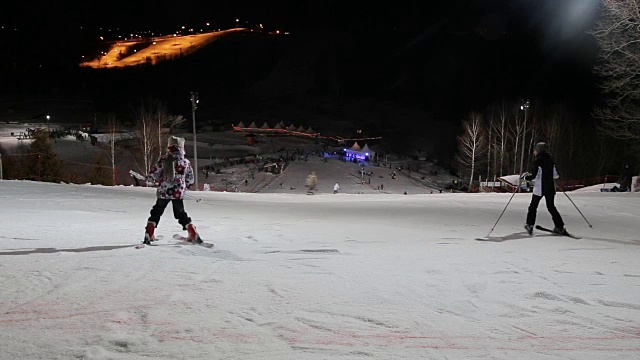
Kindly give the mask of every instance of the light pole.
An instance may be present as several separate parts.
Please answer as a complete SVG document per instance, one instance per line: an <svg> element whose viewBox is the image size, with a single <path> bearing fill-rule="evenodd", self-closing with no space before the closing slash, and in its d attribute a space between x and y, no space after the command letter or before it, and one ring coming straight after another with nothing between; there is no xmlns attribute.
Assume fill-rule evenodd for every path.
<svg viewBox="0 0 640 360"><path fill-rule="evenodd" d="M47 122L47 129L49 133L50 131L49 123L50 117L50 115L48 115L46 116Z"/></svg>
<svg viewBox="0 0 640 360"><path fill-rule="evenodd" d="M198 189L198 160L197 152L196 129L196 123L195 112L197 108L198 100L198 92L191 92L192 115L193 121L193 135L194 157L194 176L195 180L196 190Z"/></svg>
<svg viewBox="0 0 640 360"><path fill-rule="evenodd" d="M523 131L522 148L521 152L520 169L520 175L522 175L523 171L525 144L526 136L527 111L530 104L530 102L527 98L527 100L524 100L521 106L521 110L524 110L524 120ZM520 192L522 187L518 186L518 187L518 192Z"/></svg>

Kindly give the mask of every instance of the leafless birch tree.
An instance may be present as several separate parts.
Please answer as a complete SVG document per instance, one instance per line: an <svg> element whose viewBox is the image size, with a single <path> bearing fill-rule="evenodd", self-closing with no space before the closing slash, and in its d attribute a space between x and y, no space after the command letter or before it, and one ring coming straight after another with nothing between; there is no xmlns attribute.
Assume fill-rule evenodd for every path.
<svg viewBox="0 0 640 360"><path fill-rule="evenodd" d="M471 190L472 186L475 169L477 161L486 149L485 134L485 130L483 126L482 116L478 113L472 112L469 117L469 119L463 122L464 133L458 137L458 159L460 163L470 169L469 191Z"/></svg>
<svg viewBox="0 0 640 360"><path fill-rule="evenodd" d="M538 116L540 106L529 108L529 112L527 126L524 137L526 142L522 144L524 148L526 146L524 165L523 168L525 172L529 167L529 161L534 147L537 142L538 135L540 127ZM528 139L527 138L526 133L530 133Z"/></svg>
<svg viewBox="0 0 640 360"><path fill-rule="evenodd" d="M115 147L116 139L116 135L118 131L118 126L115 118L110 118L108 122L109 140L109 149L112 171L112 184L117 186L116 177L116 145Z"/></svg>
<svg viewBox="0 0 640 360"><path fill-rule="evenodd" d="M494 138L496 145L494 152L499 153L499 168L498 175L500 176L504 175L504 160L506 148L508 138L507 129L507 108L506 103L502 102L501 103L493 106L495 110L497 117L491 124L492 128L493 128Z"/></svg>
<svg viewBox="0 0 640 360"><path fill-rule="evenodd" d="M561 132L561 119L560 106L554 105L549 112L541 122L540 128L540 132L543 139L545 139L549 147L549 153L555 153L557 145L558 144Z"/></svg>
<svg viewBox="0 0 640 360"><path fill-rule="evenodd" d="M600 47L599 58L594 70L602 79L601 85L602 91L607 100L607 106L595 109L594 113L595 117L600 119L600 130L605 134L618 139L640 140L640 0L602 0L602 13L601 17L592 33Z"/></svg>
<svg viewBox="0 0 640 360"><path fill-rule="evenodd" d="M175 116L170 115L163 104L156 100L150 100L141 104L135 114L137 122L135 136L138 141L139 148L142 161L140 173L145 174L149 171L154 161L163 154L171 128L185 121L181 115Z"/></svg>
<svg viewBox="0 0 640 360"><path fill-rule="evenodd" d="M524 131L524 117L520 117L520 108L517 106L511 106L512 114L512 120L514 121L509 122L509 134L512 141L513 147L513 173L518 173L518 165L519 163L518 158L520 146L520 140Z"/></svg>
<svg viewBox="0 0 640 360"><path fill-rule="evenodd" d="M493 119L493 113L490 118L488 125L487 123L488 132L487 143L486 147L487 157L487 166L486 181L488 182L490 178L492 161L491 160L492 150L494 146L493 142L493 128L492 124L494 120Z"/></svg>

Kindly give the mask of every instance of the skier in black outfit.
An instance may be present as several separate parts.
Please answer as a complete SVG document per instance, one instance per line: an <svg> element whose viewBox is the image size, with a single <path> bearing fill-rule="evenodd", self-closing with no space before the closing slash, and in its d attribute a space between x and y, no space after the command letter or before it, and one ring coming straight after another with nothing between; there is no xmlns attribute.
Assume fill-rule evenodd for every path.
<svg viewBox="0 0 640 360"><path fill-rule="evenodd" d="M531 202L528 209L525 227L526 231L531 235L535 224L537 208L542 198L545 198L546 205L554 223L553 233L566 234L562 218L554 204L555 192L555 179L559 178L555 163L547 151L546 143L540 142L535 145L534 150L535 159L532 165L531 173L526 173L521 176L529 181L534 180L534 188Z"/></svg>
<svg viewBox="0 0 640 360"><path fill-rule="evenodd" d="M631 186L633 174L633 172L629 164L627 163L624 167L621 174L620 181L620 190L618 191L631 191Z"/></svg>

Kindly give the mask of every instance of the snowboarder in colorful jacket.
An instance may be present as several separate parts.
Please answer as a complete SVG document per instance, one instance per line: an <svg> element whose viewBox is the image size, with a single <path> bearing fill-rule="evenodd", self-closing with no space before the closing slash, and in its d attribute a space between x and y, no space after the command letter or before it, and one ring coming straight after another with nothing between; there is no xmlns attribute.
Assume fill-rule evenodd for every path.
<svg viewBox="0 0 640 360"><path fill-rule="evenodd" d="M156 166L153 167L146 178L157 185L157 199L155 205L152 207L145 230L144 244L148 244L156 240L154 232L167 205L171 202L173 209L174 218L178 220L179 224L183 226L183 230L188 230L188 240L194 242L202 242L196 230L184 208L184 204L183 200L186 189L193 185L194 181L194 172L189 160L185 158L184 143L184 139L179 137L171 136L169 140L166 154L159 159Z"/></svg>
<svg viewBox="0 0 640 360"><path fill-rule="evenodd" d="M527 213L525 228L529 234L532 234L533 228L535 224L537 208L541 200L544 196L547 208L552 217L555 226L553 232L560 234L564 234L566 232L562 218L555 206L554 201L556 192L555 187L555 180L559 178L555 163L550 155L547 151L546 143L540 142L535 145L534 150L535 159L532 165L531 172L523 174L522 177L529 181L534 181L534 186L532 198Z"/></svg>

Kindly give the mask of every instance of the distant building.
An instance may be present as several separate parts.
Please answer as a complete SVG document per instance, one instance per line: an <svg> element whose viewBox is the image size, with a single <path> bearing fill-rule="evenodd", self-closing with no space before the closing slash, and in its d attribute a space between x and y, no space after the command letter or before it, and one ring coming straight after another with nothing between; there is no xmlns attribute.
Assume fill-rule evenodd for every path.
<svg viewBox="0 0 640 360"><path fill-rule="evenodd" d="M368 146L368 144L366 144L361 148L357 141L348 149L343 149L346 159L349 161L356 159L360 161L369 161L375 157L375 153Z"/></svg>

